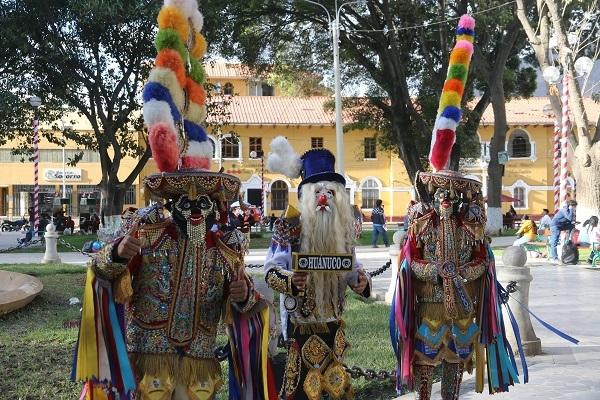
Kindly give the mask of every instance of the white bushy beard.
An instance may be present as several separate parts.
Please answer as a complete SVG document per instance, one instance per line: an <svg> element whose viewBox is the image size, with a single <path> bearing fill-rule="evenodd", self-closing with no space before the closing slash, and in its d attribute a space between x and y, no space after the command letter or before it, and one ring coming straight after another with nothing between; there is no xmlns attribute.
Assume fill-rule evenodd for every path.
<svg viewBox="0 0 600 400"><path fill-rule="evenodd" d="M355 240L353 232L353 213L348 195L345 190L344 186L336 182L319 182L302 185L302 196L300 201L301 223L301 252L323 254L350 253ZM326 304L330 304L337 315L337 305L343 297L346 287L346 273L320 272L310 272L307 282L307 291L314 290L316 307L314 313L315 318L330 316L326 314ZM328 201L329 210L317 210L317 199L315 193L323 189L334 190L336 195Z"/></svg>

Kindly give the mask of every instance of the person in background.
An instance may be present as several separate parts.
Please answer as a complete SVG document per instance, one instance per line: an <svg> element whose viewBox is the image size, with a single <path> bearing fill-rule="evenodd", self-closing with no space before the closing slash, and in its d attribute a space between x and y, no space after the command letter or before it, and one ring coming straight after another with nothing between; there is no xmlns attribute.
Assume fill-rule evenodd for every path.
<svg viewBox="0 0 600 400"><path fill-rule="evenodd" d="M518 239L514 241L513 246L520 246L529 242L536 240L537 236L537 228L534 221L531 220L528 215L525 215L521 223L519 230L517 231Z"/></svg>
<svg viewBox="0 0 600 400"><path fill-rule="evenodd" d="M539 230L544 229L549 229L551 224L552 219L549 214L549 210L547 209L543 209L543 214L538 227Z"/></svg>
<svg viewBox="0 0 600 400"><path fill-rule="evenodd" d="M595 249L593 247L595 243L597 247L600 244L600 231L599 220L597 216L592 216L587 222L589 222L588 227L589 240L593 250ZM594 255L594 250L587 259L588 263L592 264Z"/></svg>
<svg viewBox="0 0 600 400"><path fill-rule="evenodd" d="M575 226L575 215L577 204L576 200L569 200L566 206L559 210L552 219L550 227L551 231L550 246L550 261L558 262L558 258L557 247L560 235L562 231L571 231Z"/></svg>
<svg viewBox="0 0 600 400"><path fill-rule="evenodd" d="M232 203L230 207L228 222L228 226L233 229L241 229L242 227L243 219L241 218L242 214L242 209L241 211L240 203L236 201L236 202Z"/></svg>
<svg viewBox="0 0 600 400"><path fill-rule="evenodd" d="M90 226L92 233L92 234L96 234L99 228L100 224L100 219L96 212L94 212L90 218Z"/></svg>
<svg viewBox="0 0 600 400"><path fill-rule="evenodd" d="M377 247L377 242L379 234L382 234L383 241L386 247L389 247L388 239L386 233L384 212L382 199L378 199L376 202L376 206L373 208L371 218L373 224L372 243L372 247L375 248Z"/></svg>
<svg viewBox="0 0 600 400"><path fill-rule="evenodd" d="M269 218L269 229L272 233L274 225L274 224L277 219L274 214L273 212Z"/></svg>

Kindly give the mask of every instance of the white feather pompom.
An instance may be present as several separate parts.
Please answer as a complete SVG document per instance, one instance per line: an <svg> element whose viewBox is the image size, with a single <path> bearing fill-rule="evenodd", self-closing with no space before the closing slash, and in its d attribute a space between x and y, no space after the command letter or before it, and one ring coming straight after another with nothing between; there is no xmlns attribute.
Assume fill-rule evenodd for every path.
<svg viewBox="0 0 600 400"><path fill-rule="evenodd" d="M165 6L172 6L176 7L183 13L186 18L189 18L193 16L194 12L198 9L198 5L196 0L165 0L164 3Z"/></svg>
<svg viewBox="0 0 600 400"><path fill-rule="evenodd" d="M190 140L188 143L188 147L187 151L186 156L195 157L203 157L207 158L212 159L213 155L213 146L209 139L201 142L199 142Z"/></svg>
<svg viewBox="0 0 600 400"><path fill-rule="evenodd" d="M302 167L302 162L299 155L294 150L286 138L282 136L278 136L271 142L270 146L271 150L267 159L267 169L272 172L284 174L286 176L293 179L299 177Z"/></svg>
<svg viewBox="0 0 600 400"><path fill-rule="evenodd" d="M165 101L161 101L153 99L143 104L143 116L145 124L149 127L151 127L160 122L167 124L175 132L174 124L171 112L170 107Z"/></svg>
<svg viewBox="0 0 600 400"><path fill-rule="evenodd" d="M198 32L202 31L204 21L202 13L198 10L195 10L191 17L193 28Z"/></svg>

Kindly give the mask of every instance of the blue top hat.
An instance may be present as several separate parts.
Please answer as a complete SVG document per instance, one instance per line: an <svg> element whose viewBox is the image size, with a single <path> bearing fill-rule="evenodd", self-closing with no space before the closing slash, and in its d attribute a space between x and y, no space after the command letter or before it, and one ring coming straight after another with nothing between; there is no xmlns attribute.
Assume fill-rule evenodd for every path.
<svg viewBox="0 0 600 400"><path fill-rule="evenodd" d="M302 164L301 175L303 179L299 186L298 190L300 196L302 186L307 183L314 183L324 181L329 181L338 182L345 186L346 182L345 178L341 175L335 172L335 157L329 150L321 148L308 150L301 158Z"/></svg>

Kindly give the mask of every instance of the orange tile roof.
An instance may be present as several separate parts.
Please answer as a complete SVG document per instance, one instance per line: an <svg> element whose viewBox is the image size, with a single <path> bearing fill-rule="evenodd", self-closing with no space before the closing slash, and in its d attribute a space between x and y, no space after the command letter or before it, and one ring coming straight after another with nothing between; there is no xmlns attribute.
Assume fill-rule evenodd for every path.
<svg viewBox="0 0 600 400"><path fill-rule="evenodd" d="M554 118L546 116L543 111L544 106L551 103L547 97L533 97L528 99L514 99L509 102L505 103L507 116L507 121L509 125L554 125ZM594 102L592 99L586 98L584 104L590 124L595 124L600 114L600 104ZM494 125L493 107L490 104L483 114L481 121L481 125Z"/></svg>
<svg viewBox="0 0 600 400"><path fill-rule="evenodd" d="M238 125L333 125L335 121L335 115L333 111L325 111L324 104L333 98L324 96L304 97L258 96L235 96L229 108L231 114L231 124ZM506 103L507 121L509 125L554 125L554 119L543 114L543 106L550 103L546 97L537 97L528 99L517 99ZM600 105L589 99L585 99L585 105L590 123L595 124L600 114ZM481 125L488 126L494 124L493 110L490 104L483 115L481 121ZM344 123L352 122L348 113L344 113Z"/></svg>
<svg viewBox="0 0 600 400"><path fill-rule="evenodd" d="M205 71L209 78L227 78L248 79L257 75L251 69L246 66L240 64L232 63L215 62L215 63L208 62L204 65Z"/></svg>

